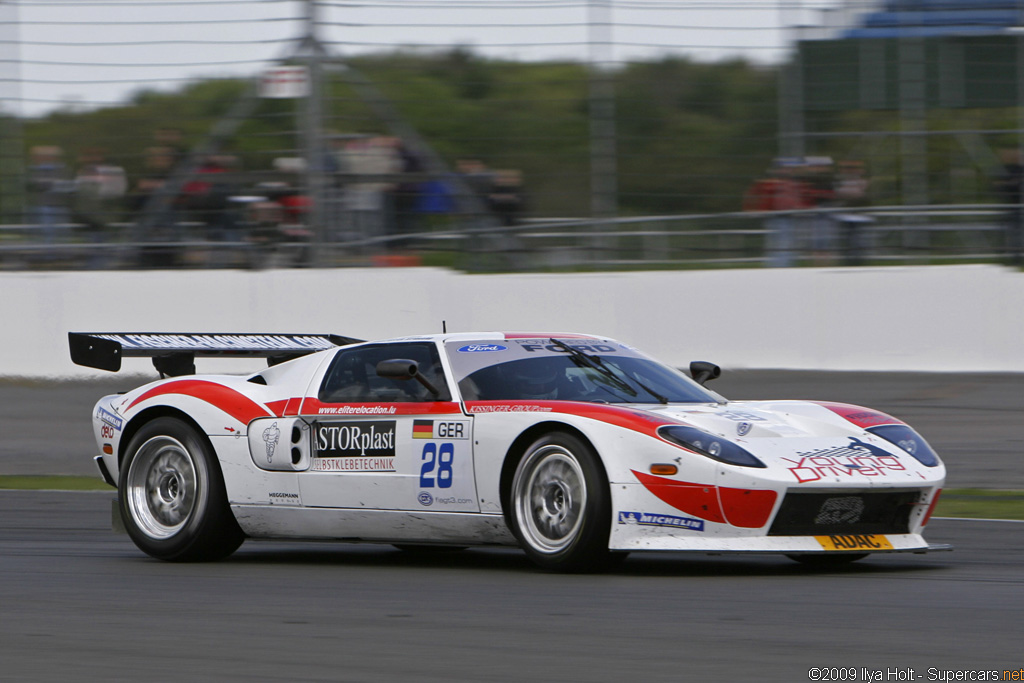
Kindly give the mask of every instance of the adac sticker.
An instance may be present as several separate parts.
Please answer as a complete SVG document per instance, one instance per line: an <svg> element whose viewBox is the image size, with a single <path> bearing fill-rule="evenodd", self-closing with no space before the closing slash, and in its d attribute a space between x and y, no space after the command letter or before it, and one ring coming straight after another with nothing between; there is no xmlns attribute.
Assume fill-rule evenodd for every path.
<svg viewBox="0 0 1024 683"><path fill-rule="evenodd" d="M470 353L493 352L505 351L508 347L498 344L471 344L461 347L457 351L460 353Z"/></svg>

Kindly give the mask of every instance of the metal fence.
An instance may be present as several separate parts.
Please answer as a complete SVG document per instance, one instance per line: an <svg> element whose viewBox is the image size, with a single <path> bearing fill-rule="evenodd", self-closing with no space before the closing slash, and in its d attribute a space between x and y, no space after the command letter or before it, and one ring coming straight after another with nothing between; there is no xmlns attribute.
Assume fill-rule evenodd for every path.
<svg viewBox="0 0 1024 683"><path fill-rule="evenodd" d="M889 207L852 213L840 209L671 216L648 216L595 221L591 219L533 219L514 226L446 227L400 235L339 234L336 239L317 244L304 227L276 240L263 239L258 226L239 223L237 232L211 241L204 224L185 221L176 224L175 238L135 242L136 224L116 223L108 241L96 241L85 224L60 224L47 241L38 225L4 225L0 245L0 270L195 268L256 268L307 267L316 263L329 267L441 265L473 272L558 272L563 271L815 266L819 267L990 262L1021 262L1019 214L1008 205L963 205L937 209L930 207Z"/></svg>

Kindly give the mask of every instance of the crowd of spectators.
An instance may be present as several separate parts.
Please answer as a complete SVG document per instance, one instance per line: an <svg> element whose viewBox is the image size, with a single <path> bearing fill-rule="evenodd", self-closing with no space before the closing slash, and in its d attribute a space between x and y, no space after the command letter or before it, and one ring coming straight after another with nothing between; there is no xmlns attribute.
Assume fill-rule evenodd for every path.
<svg viewBox="0 0 1024 683"><path fill-rule="evenodd" d="M69 243L94 246L74 253L89 253L85 263L93 269L113 265L113 259L128 254L139 266L160 267L183 265L226 266L263 263L284 245L290 248L291 265L310 265L311 226L307 166L303 157L275 157L269 169L244 170L237 156L220 153L191 158L177 129L158 129L153 144L144 151L140 174L131 179L122 167L107 162L103 149L93 148L80 152L75 169L67 167L64 151L54 145L33 147L27 176L29 217L39 260L52 261L67 257ZM513 170L492 170L476 158L459 160L452 174L428 173L424 163L397 137L378 135L333 135L320 161L323 237L359 255L410 249L417 234L442 224L455 214L478 209L502 225L514 225L523 218L524 200L521 172ZM473 202L460 201L466 191L475 195ZM135 250L109 248L121 244L137 246Z"/></svg>
<svg viewBox="0 0 1024 683"><path fill-rule="evenodd" d="M238 157L228 154L190 155L177 129L160 129L143 155L140 172L133 178L96 146L79 149L72 165L61 147L46 145L32 147L27 172L28 223L32 229L33 258L48 265L74 255L76 263L93 269L137 264L146 267L268 265L278 253L290 259L282 265L311 265L313 238L332 242L355 258L416 252L418 237L455 217L476 213L488 217L492 226L515 226L524 220L526 202L521 171L490 168L479 158L459 158L450 173L433 172L401 139L389 135L333 134L316 171L322 179L320 233L314 236L310 218L313 201L307 190L309 173L303 157L277 157L268 169L244 170ZM810 156L775 159L764 176L753 182L743 197L743 211L763 213L765 262L770 266L862 264L871 252L871 218L862 210L869 205L870 181L863 161ZM1012 263L1021 264L1024 253L1024 214L1021 209L1024 169L1017 150L1006 150L994 188L1002 202L1012 207L1005 219L1005 249Z"/></svg>

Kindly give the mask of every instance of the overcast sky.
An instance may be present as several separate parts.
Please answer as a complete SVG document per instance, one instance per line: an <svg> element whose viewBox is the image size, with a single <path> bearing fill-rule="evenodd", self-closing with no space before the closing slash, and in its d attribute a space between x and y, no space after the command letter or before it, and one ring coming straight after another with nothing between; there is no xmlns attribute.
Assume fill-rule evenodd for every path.
<svg viewBox="0 0 1024 683"><path fill-rule="evenodd" d="M323 0L318 6L321 38L333 53L341 56L393 49L400 46L467 46L482 54L529 61L556 58L621 62L667 55L684 55L708 61L738 55L763 63L780 62L793 35L788 26L843 22L836 8L853 5L860 7L875 0L615 0L597 9L585 0ZM299 0L0 0L0 88L5 110L32 116L60 107L92 107L115 104L141 88L174 89L190 79L258 73L292 50L304 30L304 3Z"/></svg>

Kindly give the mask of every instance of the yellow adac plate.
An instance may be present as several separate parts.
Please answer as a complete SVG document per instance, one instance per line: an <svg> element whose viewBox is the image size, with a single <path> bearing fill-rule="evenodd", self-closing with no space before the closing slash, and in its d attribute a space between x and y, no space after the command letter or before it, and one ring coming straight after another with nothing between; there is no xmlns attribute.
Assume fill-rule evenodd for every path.
<svg viewBox="0 0 1024 683"><path fill-rule="evenodd" d="M830 551L877 550L893 549L892 545L884 535L839 535L819 536L815 537L824 549Z"/></svg>

